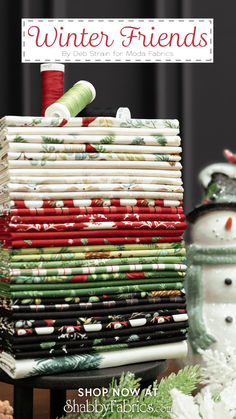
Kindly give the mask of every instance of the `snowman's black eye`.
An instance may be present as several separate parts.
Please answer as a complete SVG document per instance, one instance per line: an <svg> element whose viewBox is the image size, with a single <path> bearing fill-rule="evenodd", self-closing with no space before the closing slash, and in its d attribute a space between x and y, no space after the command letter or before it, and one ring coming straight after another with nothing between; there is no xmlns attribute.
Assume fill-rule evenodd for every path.
<svg viewBox="0 0 236 419"><path fill-rule="evenodd" d="M233 322L233 318L231 316L227 316L225 319L226 322L228 323L232 323Z"/></svg>
<svg viewBox="0 0 236 419"><path fill-rule="evenodd" d="M231 285L232 283L232 279L230 278L226 278L224 282L225 282L226 285Z"/></svg>

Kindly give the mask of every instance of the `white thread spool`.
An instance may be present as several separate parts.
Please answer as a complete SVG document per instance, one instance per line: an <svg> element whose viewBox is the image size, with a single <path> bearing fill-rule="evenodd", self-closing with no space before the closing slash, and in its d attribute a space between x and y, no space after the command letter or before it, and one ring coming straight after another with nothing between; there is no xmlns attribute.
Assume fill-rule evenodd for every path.
<svg viewBox="0 0 236 419"><path fill-rule="evenodd" d="M131 119L131 113L128 107L122 107L118 108L118 109L116 113L116 118L119 119L128 120L126 119Z"/></svg>

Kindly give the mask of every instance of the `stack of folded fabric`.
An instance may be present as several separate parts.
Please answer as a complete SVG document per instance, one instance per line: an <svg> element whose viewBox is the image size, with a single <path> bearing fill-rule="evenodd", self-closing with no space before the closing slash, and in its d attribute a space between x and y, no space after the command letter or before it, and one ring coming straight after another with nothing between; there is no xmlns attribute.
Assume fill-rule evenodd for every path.
<svg viewBox="0 0 236 419"><path fill-rule="evenodd" d="M182 205L183 191L181 176L179 124L177 120L144 120L109 118L73 118L69 120L54 118L9 117L0 120L1 162L0 166L1 244L1 275L0 290L1 344L0 367L14 378L84 369L109 367L152 360L185 356L187 318L183 285L186 267L184 242L182 236L186 226Z"/></svg>

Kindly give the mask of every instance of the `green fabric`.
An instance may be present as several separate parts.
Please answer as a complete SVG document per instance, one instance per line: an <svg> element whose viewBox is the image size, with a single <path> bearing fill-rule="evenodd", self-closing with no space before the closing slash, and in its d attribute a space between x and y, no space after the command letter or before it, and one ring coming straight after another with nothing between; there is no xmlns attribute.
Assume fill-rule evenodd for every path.
<svg viewBox="0 0 236 419"><path fill-rule="evenodd" d="M17 268L22 269L45 268L73 267L84 266L104 266L123 265L134 264L165 263L185 263L185 257L181 256L163 256L165 257L151 256L146 257L141 257L119 258L90 259L83 260L68 260L58 261L20 262L11 262L10 267L14 269Z"/></svg>
<svg viewBox="0 0 236 419"><path fill-rule="evenodd" d="M19 284L13 284L4 282L6 283L0 283L0 290L7 291L25 290L50 289L55 289L53 290L59 289L59 291L62 287L61 283L58 284L54 283L41 283L25 284L27 283ZM73 283L75 282L67 283L63 283L63 289L77 289L90 288L94 288L94 286L98 287L109 286L117 285L117 281L107 281L104 285L104 281L97 281L95 285L93 282L86 283L88 282ZM175 278L171 277L169 278L154 278L141 280L140 282L150 283L154 284L159 283L177 282L180 281L180 278ZM119 280L118 283L119 286L124 285L135 285L140 280L134 279ZM184 278L181 279L184 280Z"/></svg>
<svg viewBox="0 0 236 419"><path fill-rule="evenodd" d="M4 252L0 250L0 255L2 260L6 260L11 263L33 261L57 261L74 260L81 259L104 258L118 258L147 256L158 256L162 257L169 256L185 256L186 252L184 248L179 245L179 248L167 249L149 249L127 250L121 250L111 251L107 250L99 251L94 251L86 252L88 251L61 253L56 253L34 254L32 251L32 254L25 254L13 255L11 256L10 252Z"/></svg>
<svg viewBox="0 0 236 419"><path fill-rule="evenodd" d="M126 286L128 285L120 286L103 287L95 288L94 286L91 288L78 289L66 290L62 289L58 290L34 291L26 291L8 292L1 290L0 293L2 297L11 298L41 297L56 297L61 296L65 297L74 296L84 296L86 295L93 296L105 294L120 293L133 292L146 291L150 290L153 291L160 290L164 290L183 289L183 283L181 282L170 283L162 284L139 284L134 285Z"/></svg>
<svg viewBox="0 0 236 419"><path fill-rule="evenodd" d="M16 276L11 278L10 281L11 284L16 283L21 284L26 283L30 284L31 283L65 283L73 281L74 276L61 276L55 275L57 276ZM186 272L182 271L158 271L158 273L155 271L147 271L149 272L144 272L141 278L135 278L137 282L141 281L146 281L147 278L154 278L158 277L165 282L165 278L178 278L178 280L182 280L185 276ZM115 273L99 274L92 274L86 275L86 283L89 282L105 281L116 280L116 281L133 279L131 278L126 273L120 272Z"/></svg>
<svg viewBox="0 0 236 419"><path fill-rule="evenodd" d="M103 251L116 251L129 250L152 249L169 249L184 248L185 244L183 240L179 242L165 243L134 244L113 244L115 245L107 244L101 245L79 246L55 247L30 248L24 248L0 249L0 252L5 253L11 255L18 255L29 254L27 255L36 254L48 254L46 253L52 254L52 253L56 254L72 252L80 252Z"/></svg>
<svg viewBox="0 0 236 419"><path fill-rule="evenodd" d="M111 271L121 272L146 271L172 270L179 271L186 271L186 265L174 264L157 264L153 263L145 264L147 263L141 264L142 263L135 265L131 264L123 265L112 265L115 267L111 268L110 266L98 266L90 267L92 266L77 268L69 268L47 269L43 269L45 268L39 269L18 269L11 271L11 276L23 275L24 276L47 275L49 276L54 275L62 275L60 274L69 275L85 274L94 273L108 273Z"/></svg>

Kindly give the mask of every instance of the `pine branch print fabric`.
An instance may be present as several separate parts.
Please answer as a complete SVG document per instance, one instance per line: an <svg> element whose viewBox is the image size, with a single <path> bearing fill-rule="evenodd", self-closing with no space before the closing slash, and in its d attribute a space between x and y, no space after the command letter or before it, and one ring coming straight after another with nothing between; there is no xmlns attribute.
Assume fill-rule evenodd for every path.
<svg viewBox="0 0 236 419"><path fill-rule="evenodd" d="M53 153L58 153L58 158L60 159L64 158L64 154L70 158L70 153L118 153L122 153L143 154L139 144L135 145L135 137L130 139L132 145L114 145L114 140L112 143L94 144L88 143L88 138L84 140L85 144L64 144L63 136L59 143L54 142L50 144L45 141L45 137L42 138L42 144L36 143L32 143L30 135L28 141L23 138L20 140L13 139L13 143L8 137L8 143L1 151L0 156L7 153L44 153L40 156L45 158L45 153L49 155ZM177 147L169 144L164 147L155 139L155 145L151 146L145 145L145 154L178 154L182 151L181 147ZM175 142L180 143L180 139L176 139ZM75 159L80 159L76 154L75 155ZM11 154L7 156L11 161ZM50 137L46 140L50 141Z"/></svg>
<svg viewBox="0 0 236 419"><path fill-rule="evenodd" d="M6 132L6 136L2 139L2 145L5 146L11 143L11 148L18 151L21 150L29 149L28 145L30 144L32 149L35 149L34 144L36 143L38 148L37 151L41 150L43 146L51 147L55 147L54 151L65 150L65 146L71 147L70 151L89 151L87 144L97 147L100 145L110 151L114 151L116 148L109 148L113 145L130 145L138 150L137 146L148 146L152 147L159 146L180 146L181 140L179 136L171 135L167 136L167 135L131 135L130 130L128 135L116 135L107 134L101 135L94 135L91 131L89 136L81 134L77 135L72 133L70 134L51 134L51 136L46 135L28 134L26 130L26 134L18 135L10 135ZM126 146L123 151L131 151Z"/></svg>
<svg viewBox="0 0 236 419"><path fill-rule="evenodd" d="M1 368L13 378L18 379L31 376L52 374L72 371L76 371L106 368L148 361L152 361L158 359L162 359L164 353L166 358L176 358L186 356L187 352L186 341L182 341L169 344L151 345L145 348L145 354L142 346L137 348L126 348L119 350L91 354L71 355L66 355L62 357L36 358L32 358L24 360L16 360L8 353L4 351L0 355Z"/></svg>
<svg viewBox="0 0 236 419"><path fill-rule="evenodd" d="M0 367L14 378L67 371L115 366L119 356L119 365L150 360L184 356L186 352L187 313L183 285L186 269L184 244L182 235L186 227L182 204L183 190L181 175L181 142L178 121L105 118L101 117L69 119L13 116L0 119L0 193L0 257L0 314L1 318Z"/></svg>
<svg viewBox="0 0 236 419"><path fill-rule="evenodd" d="M34 117L29 116L25 117L19 116L4 116L0 121L0 129L2 130L8 127L58 127L60 128L64 126L71 127L90 127L88 126L97 127L123 127L130 128L134 127L139 129L143 127L151 128L152 129L157 128L164 129L168 128L174 130L179 129L179 121L175 119L170 120L152 119L122 119L110 117L82 117L71 118L67 120L63 118ZM58 134L60 132L57 130Z"/></svg>

